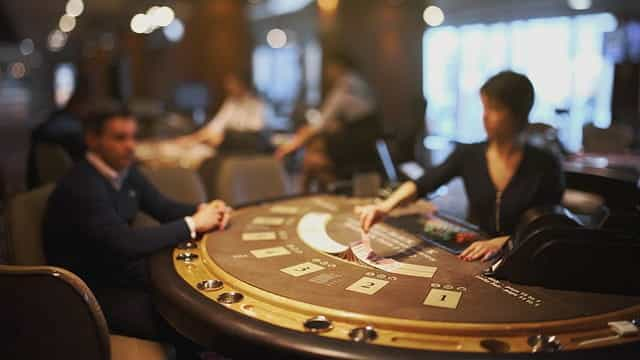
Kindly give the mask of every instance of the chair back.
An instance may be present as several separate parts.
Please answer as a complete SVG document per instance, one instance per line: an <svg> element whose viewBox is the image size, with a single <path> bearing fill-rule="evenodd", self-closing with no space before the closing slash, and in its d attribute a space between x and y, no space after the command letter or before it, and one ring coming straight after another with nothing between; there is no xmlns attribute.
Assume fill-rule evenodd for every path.
<svg viewBox="0 0 640 360"><path fill-rule="evenodd" d="M72 168L73 162L69 154L65 151L63 147L57 144L41 143L36 145L35 151L36 167L40 183L38 185L54 183L64 175L68 171Z"/></svg>
<svg viewBox="0 0 640 360"><path fill-rule="evenodd" d="M585 152L604 153L623 153L627 151L633 142L633 129L629 126L625 124L615 124L606 129L601 129L596 127L592 124L588 124L583 127L583 149Z"/></svg>
<svg viewBox="0 0 640 360"><path fill-rule="evenodd" d="M191 170L177 167L161 167L155 168L145 167L141 167L140 170L155 187L163 194L175 200L187 203L199 203L206 202L207 198L206 192L203 184L198 174Z"/></svg>
<svg viewBox="0 0 640 360"><path fill-rule="evenodd" d="M230 156L225 158L220 165L215 184L215 197L225 201L232 206L236 206L247 203L283 196L287 194L287 182L285 172L281 163L271 156L250 155L252 156Z"/></svg>
<svg viewBox="0 0 640 360"><path fill-rule="evenodd" d="M8 259L10 264L21 265L42 265L46 264L42 240L42 224L48 198L55 186L54 184L49 184L25 193L18 194L9 201L7 212L8 237L7 248Z"/></svg>
<svg viewBox="0 0 640 360"><path fill-rule="evenodd" d="M95 297L83 281L72 273L62 269L48 266L28 267L22 266L0 265L0 324L0 334L3 344L0 348L0 359L90 359L107 360L111 358L109 334L107 324Z"/></svg>

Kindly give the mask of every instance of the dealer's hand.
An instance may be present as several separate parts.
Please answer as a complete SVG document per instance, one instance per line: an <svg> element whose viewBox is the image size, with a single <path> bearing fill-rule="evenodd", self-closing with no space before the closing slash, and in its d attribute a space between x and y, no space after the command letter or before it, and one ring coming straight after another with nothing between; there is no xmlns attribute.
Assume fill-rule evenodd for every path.
<svg viewBox="0 0 640 360"><path fill-rule="evenodd" d="M281 145L276 149L274 153L274 157L278 160L282 160L287 156L297 150L297 146L296 145L290 142Z"/></svg>
<svg viewBox="0 0 640 360"><path fill-rule="evenodd" d="M379 204L373 204L375 205L357 206L355 208L355 212L360 218L360 224L365 233L369 231L372 226L381 221L389 214L389 210Z"/></svg>
<svg viewBox="0 0 640 360"><path fill-rule="evenodd" d="M489 240L477 241L468 246L458 257L463 260L468 261L474 261L478 259L482 259L482 261L486 261L498 252L504 245L507 241L509 237L507 236L503 236L501 237L497 237Z"/></svg>

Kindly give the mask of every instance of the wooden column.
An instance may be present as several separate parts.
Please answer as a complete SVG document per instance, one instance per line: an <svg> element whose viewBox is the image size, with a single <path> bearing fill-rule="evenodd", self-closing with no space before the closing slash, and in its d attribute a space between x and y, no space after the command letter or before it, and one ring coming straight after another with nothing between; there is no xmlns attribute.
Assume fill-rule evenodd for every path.
<svg viewBox="0 0 640 360"><path fill-rule="evenodd" d="M224 75L232 71L250 75L251 67L251 52L253 45L245 9L246 5L244 1L230 0L194 1L188 11L188 18L182 19L185 23L185 33L181 42L154 48L150 43L149 35L126 34L127 53L131 55L132 71L134 82L134 96L158 98L164 100L172 100L175 87L181 82L190 81L204 82L210 90L211 102L210 112L215 112L223 100L222 80Z"/></svg>
<svg viewBox="0 0 640 360"><path fill-rule="evenodd" d="M414 133L417 122L423 121L424 111L424 102L422 92L422 39L425 28L421 15L427 3L421 1L355 0L341 0L335 14L325 14L321 22L323 33L323 46L325 54L336 50L344 52L353 58L358 65L363 76L369 81L377 95L380 112L387 135L404 139ZM333 15L334 19L325 18Z"/></svg>

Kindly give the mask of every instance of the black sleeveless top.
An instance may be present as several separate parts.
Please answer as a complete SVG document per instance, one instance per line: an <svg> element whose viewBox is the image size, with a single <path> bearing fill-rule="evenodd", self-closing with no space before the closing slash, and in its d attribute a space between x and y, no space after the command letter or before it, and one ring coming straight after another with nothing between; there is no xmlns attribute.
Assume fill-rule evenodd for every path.
<svg viewBox="0 0 640 360"><path fill-rule="evenodd" d="M469 202L468 218L491 236L507 235L513 232L522 214L527 210L534 207L560 204L565 186L564 175L559 161L551 154L543 150L531 146L525 145L522 158L518 168L505 188L501 193L496 190L489 173L486 157L487 142L459 145L443 164L428 170L417 182L419 196L424 196L458 176L462 177Z"/></svg>

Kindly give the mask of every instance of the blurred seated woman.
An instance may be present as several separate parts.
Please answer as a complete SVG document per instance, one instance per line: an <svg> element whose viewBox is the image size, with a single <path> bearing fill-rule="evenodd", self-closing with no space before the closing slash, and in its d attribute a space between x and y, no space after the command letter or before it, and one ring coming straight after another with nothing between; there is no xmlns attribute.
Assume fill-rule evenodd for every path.
<svg viewBox="0 0 640 360"><path fill-rule="evenodd" d="M327 66L327 75L331 89L316 118L308 119L309 123L298 130L292 140L280 146L275 153L276 158L281 159L303 147L305 151L303 163L303 191L309 191L313 180L317 180L321 189L337 179L350 177L354 172L372 170L370 165L375 162L375 141L380 134L380 127L375 114L375 99L369 86L357 73L351 60L343 55L337 55L332 57Z"/></svg>
<svg viewBox="0 0 640 360"><path fill-rule="evenodd" d="M384 201L378 204L356 208L363 230L367 231L376 223L382 220L390 211L401 203L416 196L424 196L458 176L462 176L469 201L469 220L476 224L493 238L489 240L472 242L459 256L462 260L471 261L479 259L487 260L499 251L508 240L508 235L512 233L521 215L529 208L559 204L564 190L564 176L559 161L551 154L528 145L523 140L523 132L528 123L528 116L534 102L534 89L528 78L523 75L506 70L490 78L481 88L480 95L483 107L483 120L488 140L484 142L458 146L443 164L426 172L418 181L405 183Z"/></svg>
<svg viewBox="0 0 640 360"><path fill-rule="evenodd" d="M255 95L247 81L235 74L227 74L224 79L224 87L226 98L218 113L203 127L195 132L177 139L181 144L204 143L216 148L232 148L236 146L255 148L249 150L260 150L265 146L261 133L264 129L270 110L269 106L261 99Z"/></svg>

